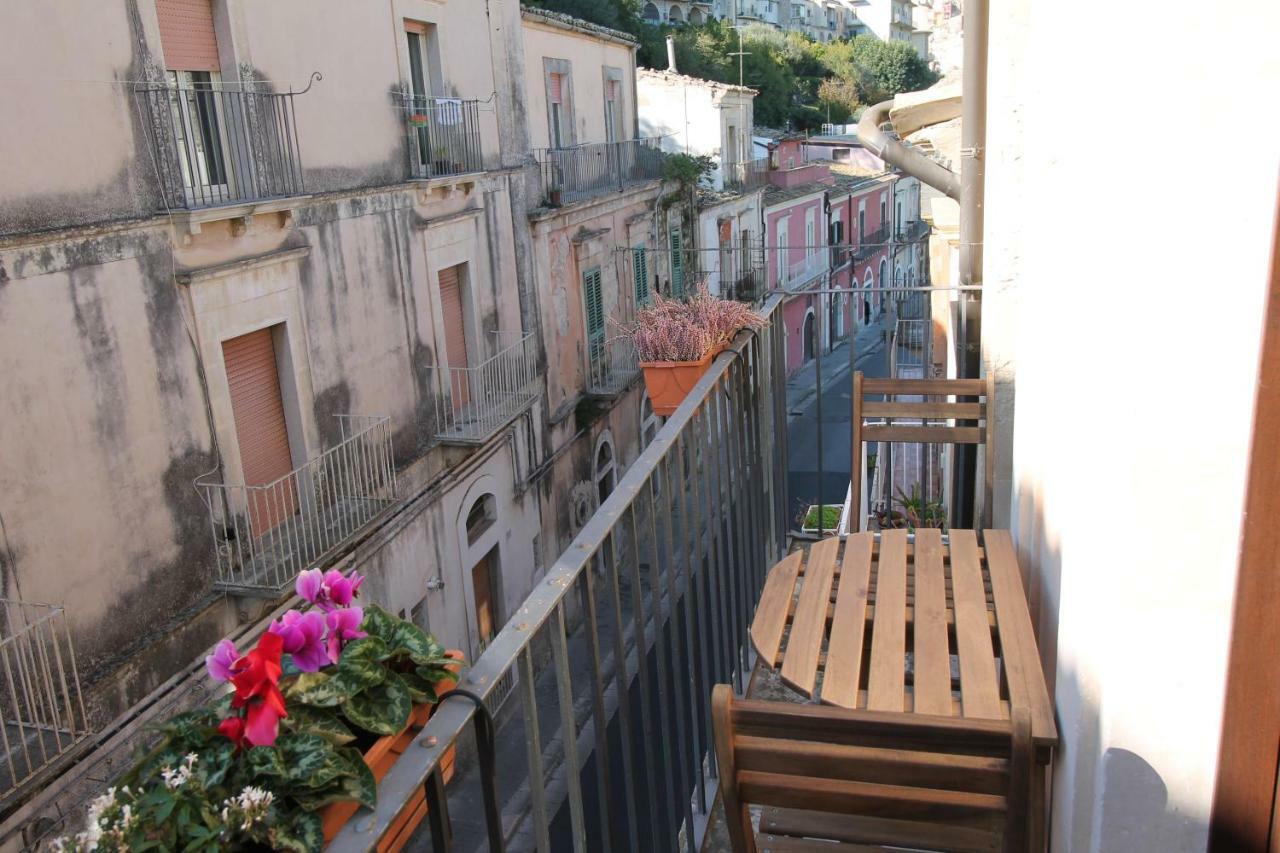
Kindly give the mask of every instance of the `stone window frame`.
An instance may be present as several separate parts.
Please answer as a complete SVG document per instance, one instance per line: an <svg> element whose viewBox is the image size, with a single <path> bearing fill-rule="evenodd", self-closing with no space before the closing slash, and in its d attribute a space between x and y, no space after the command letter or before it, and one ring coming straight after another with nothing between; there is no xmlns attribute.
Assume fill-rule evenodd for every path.
<svg viewBox="0 0 1280 853"><path fill-rule="evenodd" d="M563 78L561 90L561 120L559 124L561 132L561 148L569 148L577 144L576 121L572 67L571 60L549 57L543 57L544 87L548 128L548 148L556 148L554 128L556 124L552 107L551 90L551 74L560 74Z"/></svg>

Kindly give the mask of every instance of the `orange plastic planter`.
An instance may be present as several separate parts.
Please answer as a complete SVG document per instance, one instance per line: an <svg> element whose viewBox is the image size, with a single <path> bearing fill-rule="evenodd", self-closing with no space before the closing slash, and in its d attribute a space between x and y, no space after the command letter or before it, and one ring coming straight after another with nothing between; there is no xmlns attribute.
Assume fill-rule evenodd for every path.
<svg viewBox="0 0 1280 853"><path fill-rule="evenodd" d="M664 417L672 415L708 369L712 361L725 347L721 346L713 349L700 360L692 362L639 362L643 370L647 392L655 414Z"/></svg>
<svg viewBox="0 0 1280 853"><path fill-rule="evenodd" d="M437 706L433 704L414 705L408 724L399 733L382 737L371 746L362 757L379 783L395 762L412 744L415 737L426 724ZM378 853L398 853L407 843L410 837L427 813L424 790L419 789L398 816L378 846ZM330 804L321 811L322 827L325 845L329 844L360 807L357 803L348 801ZM445 783L451 780L455 768L456 746L451 746L441 759L440 767ZM457 687L457 678L438 682L437 691L440 697ZM465 657L460 650L448 650L445 655L461 660ZM456 674L461 668L461 664L447 667Z"/></svg>

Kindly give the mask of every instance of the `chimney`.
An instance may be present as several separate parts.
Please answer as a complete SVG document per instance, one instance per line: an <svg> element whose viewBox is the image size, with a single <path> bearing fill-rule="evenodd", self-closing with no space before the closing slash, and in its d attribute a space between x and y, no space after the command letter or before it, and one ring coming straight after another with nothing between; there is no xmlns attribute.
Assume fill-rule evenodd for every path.
<svg viewBox="0 0 1280 853"><path fill-rule="evenodd" d="M674 36L667 35L666 41L668 60L668 70L673 73L677 73L677 66Z"/></svg>

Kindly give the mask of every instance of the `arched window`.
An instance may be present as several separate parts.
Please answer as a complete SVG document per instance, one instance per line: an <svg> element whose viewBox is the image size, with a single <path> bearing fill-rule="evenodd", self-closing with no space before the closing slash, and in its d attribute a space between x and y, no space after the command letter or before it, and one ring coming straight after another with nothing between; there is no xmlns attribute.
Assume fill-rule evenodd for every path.
<svg viewBox="0 0 1280 853"><path fill-rule="evenodd" d="M879 282L881 290L877 295L875 301L878 306L887 293L890 286L889 273L889 266L886 259L882 259L880 263L879 272Z"/></svg>
<svg viewBox="0 0 1280 853"><path fill-rule="evenodd" d="M815 323L813 310L810 308L804 319L803 332L803 358L806 363L814 358L814 339Z"/></svg>
<svg viewBox="0 0 1280 853"><path fill-rule="evenodd" d="M874 284L874 277L872 269L868 268L864 280L864 292L859 302L859 321L864 325L870 322L871 304L871 289Z"/></svg>
<svg viewBox="0 0 1280 853"><path fill-rule="evenodd" d="M607 438L602 440L597 450L595 462L595 480L600 504L603 504L612 492L616 484L615 464L612 444Z"/></svg>
<svg viewBox="0 0 1280 853"><path fill-rule="evenodd" d="M690 24L699 25L705 22L704 14L697 8L691 10L688 20Z"/></svg>
<svg viewBox="0 0 1280 853"><path fill-rule="evenodd" d="M661 425L661 420L655 413L650 400L646 394L642 399L641 406L641 434L640 438L641 450L647 447L653 440Z"/></svg>
<svg viewBox="0 0 1280 853"><path fill-rule="evenodd" d="M661 17L657 6L654 3L650 2L645 4L642 13L643 18L647 21L654 22L659 22Z"/></svg>
<svg viewBox="0 0 1280 853"><path fill-rule="evenodd" d="M469 546L475 544L479 537L493 525L496 520L496 500L493 494L489 493L481 496L473 503L468 513L466 521L466 535Z"/></svg>

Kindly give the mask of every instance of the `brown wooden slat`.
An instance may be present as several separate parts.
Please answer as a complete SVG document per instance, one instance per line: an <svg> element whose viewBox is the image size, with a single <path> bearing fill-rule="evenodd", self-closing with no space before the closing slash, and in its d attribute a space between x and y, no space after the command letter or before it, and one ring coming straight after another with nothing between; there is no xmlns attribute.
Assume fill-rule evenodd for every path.
<svg viewBox="0 0 1280 853"><path fill-rule="evenodd" d="M790 741L774 737L738 736L734 740L735 759L738 770L773 772L893 785L915 786L1000 795L1006 792L1009 782L1009 762L1002 758L831 744L817 741Z"/></svg>
<svg viewBox="0 0 1280 853"><path fill-rule="evenodd" d="M868 424L863 427L863 441L870 441L939 443L962 444L982 444L986 432L980 427L925 426L913 425L884 425Z"/></svg>
<svg viewBox="0 0 1280 853"><path fill-rule="evenodd" d="M985 530L984 535L999 634L1011 701L1015 707L1025 702L1031 713L1034 740L1041 743L1057 740L1056 727L1032 627L1026 598L1010 534L1005 530Z"/></svg>
<svg viewBox="0 0 1280 853"><path fill-rule="evenodd" d="M981 379L900 379L866 378L863 383L864 394L888 394L919 395L928 394L970 396L983 396L986 392L986 382Z"/></svg>
<svg viewBox="0 0 1280 853"><path fill-rule="evenodd" d="M963 714L967 718L998 719L1002 717L991 631L992 624L984 590L975 532L968 530L952 530L950 534L951 572L955 609L956 635Z"/></svg>
<svg viewBox="0 0 1280 853"><path fill-rule="evenodd" d="M1002 849L998 829L987 820L988 828L951 824L939 825L866 816L840 815L797 809L772 808L763 811L760 820L760 832L771 836L820 838L859 844L879 844L891 842L897 846L927 850L947 850L956 853L996 853ZM843 846L835 848L828 844L824 849L836 853L843 853L847 848Z"/></svg>
<svg viewBox="0 0 1280 853"><path fill-rule="evenodd" d="M906 531L894 530L881 533L881 551L878 567L877 617L873 624L871 656L868 683L868 710L904 711L905 642Z"/></svg>
<svg viewBox="0 0 1280 853"><path fill-rule="evenodd" d="M1003 814L1006 804L1003 797L993 795L794 776L786 774L738 770L738 794L742 802L791 808L804 808L842 813L872 813L889 818L944 820L986 814Z"/></svg>
<svg viewBox="0 0 1280 853"><path fill-rule="evenodd" d="M985 403L968 403L892 401L865 401L862 406L863 418L915 418L975 420L985 418Z"/></svg>
<svg viewBox="0 0 1280 853"><path fill-rule="evenodd" d="M782 680L806 695L812 695L816 677L818 659L826 624L826 616L840 539L834 536L817 543L810 549L806 563L804 580L787 644L784 661L780 673Z"/></svg>
<svg viewBox="0 0 1280 853"><path fill-rule="evenodd" d="M884 848L879 845L849 844L834 845L829 842L805 838L792 837L769 834L761 834L757 848L765 850L769 853L884 853Z"/></svg>
<svg viewBox="0 0 1280 853"><path fill-rule="evenodd" d="M917 554L915 564L915 616L913 628L914 640L914 710L919 713L945 715L950 713L952 707L949 646L946 619L945 581L941 530L920 528L916 533Z"/></svg>
<svg viewBox="0 0 1280 853"><path fill-rule="evenodd" d="M783 559L769 571L756 614L751 625L750 634L753 645L760 659L769 662L776 661L786 623L797 575L804 556L803 551L796 551Z"/></svg>
<svg viewBox="0 0 1280 853"><path fill-rule="evenodd" d="M866 625L866 615L873 533L854 533L848 537L840 567L840 579L835 603L831 610L831 623L822 689L822 701L847 708L856 707Z"/></svg>

